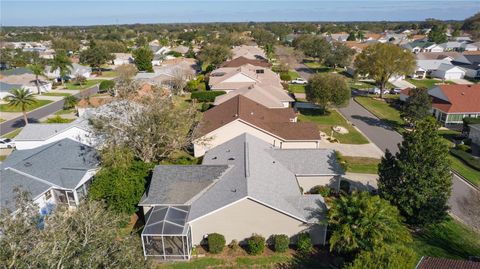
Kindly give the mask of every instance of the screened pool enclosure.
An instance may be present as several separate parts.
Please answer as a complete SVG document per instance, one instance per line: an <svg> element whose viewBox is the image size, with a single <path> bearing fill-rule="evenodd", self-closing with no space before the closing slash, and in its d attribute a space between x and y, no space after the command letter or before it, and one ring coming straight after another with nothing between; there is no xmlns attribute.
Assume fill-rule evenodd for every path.
<svg viewBox="0 0 480 269"><path fill-rule="evenodd" d="M142 242L145 257L150 256L164 260L186 260L190 259L192 246L190 226L186 222L189 210L189 206L154 206L151 210L142 233Z"/></svg>

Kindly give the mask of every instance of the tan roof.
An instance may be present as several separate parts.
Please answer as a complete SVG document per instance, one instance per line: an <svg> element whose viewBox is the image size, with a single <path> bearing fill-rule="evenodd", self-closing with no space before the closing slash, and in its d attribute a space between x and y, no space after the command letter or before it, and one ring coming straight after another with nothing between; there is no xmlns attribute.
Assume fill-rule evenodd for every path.
<svg viewBox="0 0 480 269"><path fill-rule="evenodd" d="M369 38L374 39L379 39L384 35L382 34L372 33L368 33L364 35L367 40Z"/></svg>
<svg viewBox="0 0 480 269"><path fill-rule="evenodd" d="M356 41L347 41L343 43L345 44L345 45L353 49L355 49L360 52L361 51L367 47L375 43L363 43Z"/></svg>
<svg viewBox="0 0 480 269"><path fill-rule="evenodd" d="M455 59L462 56L462 54L458 52L455 52L452 51L448 52L423 52L416 54L417 61L418 60L438 60L443 59L447 57L450 57Z"/></svg>
<svg viewBox="0 0 480 269"><path fill-rule="evenodd" d="M296 116L292 108L274 109L268 108L244 96L238 95L204 113L200 128L200 135L205 135L235 120L240 119L283 139L288 140L319 140L320 138L318 127L314 124L310 123L297 123L292 121Z"/></svg>
<svg viewBox="0 0 480 269"><path fill-rule="evenodd" d="M245 57L242 56L226 62L221 65L221 67L239 67L244 65L249 64L256 66L269 68L272 65L265 60L263 60L249 59Z"/></svg>
<svg viewBox="0 0 480 269"><path fill-rule="evenodd" d="M480 112L480 84L473 85L438 85L438 86L448 100L442 100L435 98L432 104L432 106L443 111L447 113L459 113L476 112Z"/></svg>
<svg viewBox="0 0 480 269"><path fill-rule="evenodd" d="M116 60L117 59L127 60L131 58L132 58L132 54L130 53L113 53L113 54Z"/></svg>
<svg viewBox="0 0 480 269"><path fill-rule="evenodd" d="M89 99L84 98L79 101L76 106L79 108L86 108L91 107L95 108L110 102L114 99L110 96L95 96L88 98Z"/></svg>
<svg viewBox="0 0 480 269"><path fill-rule="evenodd" d="M426 35L422 35L416 34L418 35L414 35L410 38L413 40L420 40L426 38Z"/></svg>
<svg viewBox="0 0 480 269"><path fill-rule="evenodd" d="M469 261L465 260L458 260L441 258L427 257L422 257L416 268L417 269L480 269L480 262Z"/></svg>
<svg viewBox="0 0 480 269"><path fill-rule="evenodd" d="M239 67L225 67L219 68L211 72L209 80L209 84L212 89L218 89L233 90L241 88L245 86L244 82L240 82L230 81L229 79L234 76L238 74L242 74L250 79L252 83L267 83L274 87L282 88L281 81L279 75L267 68L255 66L251 64L246 64ZM225 82L231 83L229 88L219 85ZM257 70L263 70L263 73L258 73ZM239 83L237 88L234 83Z"/></svg>
<svg viewBox="0 0 480 269"><path fill-rule="evenodd" d="M466 55L480 55L480 50L476 51L464 51L463 54Z"/></svg>
<svg viewBox="0 0 480 269"><path fill-rule="evenodd" d="M275 88L266 86L262 87L259 85L251 85L233 91L223 95L218 96L215 98L214 105L219 105L227 101L236 96L241 95L246 97L269 108L284 108L283 102L291 102L294 100L283 90L279 90Z"/></svg>
<svg viewBox="0 0 480 269"><path fill-rule="evenodd" d="M1 79L1 83L2 82L10 84L31 85L35 85L36 78L34 74L26 73L25 74L17 75L12 75L6 76ZM40 84L46 84L49 83L42 79L41 75L39 78Z"/></svg>
<svg viewBox="0 0 480 269"><path fill-rule="evenodd" d="M257 59L261 58L266 59L266 56L264 52L260 47L256 46L240 45L242 46L237 46L233 48L232 49L232 59L234 59L242 56L249 59Z"/></svg>

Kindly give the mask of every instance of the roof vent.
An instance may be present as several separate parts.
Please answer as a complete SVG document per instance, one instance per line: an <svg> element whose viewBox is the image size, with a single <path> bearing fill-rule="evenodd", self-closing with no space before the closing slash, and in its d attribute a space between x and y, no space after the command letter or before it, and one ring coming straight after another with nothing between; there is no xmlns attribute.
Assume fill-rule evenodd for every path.
<svg viewBox="0 0 480 269"><path fill-rule="evenodd" d="M462 92L461 95L465 95L465 92Z"/></svg>
<svg viewBox="0 0 480 269"><path fill-rule="evenodd" d="M236 193L238 191L236 189L232 189L231 192Z"/></svg>
<svg viewBox="0 0 480 269"><path fill-rule="evenodd" d="M216 160L218 158L216 156L212 158L212 160Z"/></svg>
<svg viewBox="0 0 480 269"><path fill-rule="evenodd" d="M236 159L233 157L231 157L227 160L232 161Z"/></svg>
<svg viewBox="0 0 480 269"><path fill-rule="evenodd" d="M32 166L32 163L28 162L25 162L24 165L25 167L29 167Z"/></svg>

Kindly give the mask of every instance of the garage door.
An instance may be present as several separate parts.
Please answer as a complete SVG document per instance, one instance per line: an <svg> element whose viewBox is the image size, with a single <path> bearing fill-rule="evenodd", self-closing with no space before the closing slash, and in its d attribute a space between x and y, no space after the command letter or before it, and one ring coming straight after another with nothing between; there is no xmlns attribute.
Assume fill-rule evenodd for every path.
<svg viewBox="0 0 480 269"><path fill-rule="evenodd" d="M463 73L461 72L449 72L445 74L445 79L459 79L463 78Z"/></svg>

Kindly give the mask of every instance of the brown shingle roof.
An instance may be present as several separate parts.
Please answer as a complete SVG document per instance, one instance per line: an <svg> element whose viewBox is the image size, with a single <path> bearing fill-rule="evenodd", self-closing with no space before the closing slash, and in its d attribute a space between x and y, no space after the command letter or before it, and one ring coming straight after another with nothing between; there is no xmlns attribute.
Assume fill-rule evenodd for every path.
<svg viewBox="0 0 480 269"><path fill-rule="evenodd" d="M226 62L221 65L221 67L239 67L248 64L250 64L254 66L266 67L267 68L271 67L271 64L264 60L261 60L249 59L245 57L241 56L239 57L234 59Z"/></svg>
<svg viewBox="0 0 480 269"><path fill-rule="evenodd" d="M448 99L443 102L433 103L432 106L437 108L445 112L450 113L476 112L480 112L480 84L473 85L437 85L443 93Z"/></svg>
<svg viewBox="0 0 480 269"><path fill-rule="evenodd" d="M200 126L199 135L205 135L235 120L240 119L246 122L286 140L320 140L318 127L314 124L308 123L297 123L292 121L296 116L292 108L276 109L270 109L241 95L237 95L229 100L205 112Z"/></svg>
<svg viewBox="0 0 480 269"><path fill-rule="evenodd" d="M422 258L415 269L480 269L480 262L476 262L464 260L459 260L439 258L429 257L422 257Z"/></svg>

